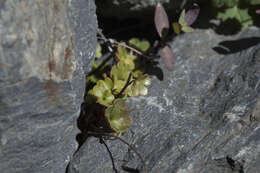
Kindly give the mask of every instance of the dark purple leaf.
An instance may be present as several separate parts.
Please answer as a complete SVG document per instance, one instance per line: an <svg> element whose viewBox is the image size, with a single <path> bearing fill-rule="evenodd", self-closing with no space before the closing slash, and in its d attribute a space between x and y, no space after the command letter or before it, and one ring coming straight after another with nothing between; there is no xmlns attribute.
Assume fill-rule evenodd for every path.
<svg viewBox="0 0 260 173"><path fill-rule="evenodd" d="M185 15L185 21L188 26L192 25L194 23L198 16L200 11L200 7L196 4L194 4L194 6L188 11L187 12Z"/></svg>
<svg viewBox="0 0 260 173"><path fill-rule="evenodd" d="M167 35L169 27L169 22L168 17L164 8L161 4L162 3L158 3L155 10L155 15L154 20L156 29L158 33L161 38L165 37Z"/></svg>
<svg viewBox="0 0 260 173"><path fill-rule="evenodd" d="M169 71L173 71L174 67L174 62L175 58L174 57L173 50L167 45L165 46L164 46L160 53L162 58L162 60L164 64Z"/></svg>

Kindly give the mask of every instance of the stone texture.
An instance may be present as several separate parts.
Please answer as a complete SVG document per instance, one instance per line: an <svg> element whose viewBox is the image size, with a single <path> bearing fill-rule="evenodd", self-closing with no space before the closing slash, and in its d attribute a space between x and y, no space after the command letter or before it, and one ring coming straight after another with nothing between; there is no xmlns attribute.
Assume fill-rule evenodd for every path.
<svg viewBox="0 0 260 173"><path fill-rule="evenodd" d="M95 3L91 0L70 1L64 0L5 0L0 2L0 119L0 169L2 173L27 173L31 172L44 173L58 173L65 172L66 167L72 155L77 147L77 143L75 139L77 133L76 120L80 112L80 105L83 99L85 84L85 73L90 69L97 44L96 39L97 22L95 12Z"/></svg>
<svg viewBox="0 0 260 173"><path fill-rule="evenodd" d="M259 172L260 154L259 120L260 86L260 43L248 47L243 40L250 39L259 39L260 32L259 28L252 27L233 36L223 36L215 34L212 30L200 30L178 36L170 44L174 51L176 58L175 68L173 72L166 71L162 65L159 66L163 69L163 80L159 80L154 75L152 85L149 89L149 95L144 97L137 97L128 100L134 124L122 138L132 144L145 159L149 173L156 173L160 172L167 173L226 173ZM70 173L100 172L113 173L111 161L105 147L99 143L98 138L90 137L75 154L70 164L68 171ZM118 140L106 141L113 155L116 167L120 170L121 164L125 163L128 168L142 170L142 164L136 155ZM224 54L215 50L225 41L227 47L220 46L227 51ZM240 45L240 50L233 49L231 44Z"/></svg>

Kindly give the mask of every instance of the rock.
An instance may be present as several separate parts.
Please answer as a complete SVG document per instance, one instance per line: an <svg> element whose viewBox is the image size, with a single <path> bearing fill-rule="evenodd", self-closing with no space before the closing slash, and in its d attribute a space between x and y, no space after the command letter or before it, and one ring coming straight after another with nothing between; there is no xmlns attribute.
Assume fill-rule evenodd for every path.
<svg viewBox="0 0 260 173"><path fill-rule="evenodd" d="M196 172L203 173L259 172L260 154L259 118L260 88L260 46L259 42L260 28L251 27L233 36L225 36L217 35L211 30L200 30L178 36L170 44L173 48L176 59L175 68L173 72L166 71L164 66L160 65L164 72L163 80L159 80L154 75L152 85L149 89L149 95L128 99L128 104L131 108L131 112L134 124L122 138L130 143L143 157L150 173L192 173ZM69 166L68 173L104 172L113 173L111 160L105 146L99 143L98 138L90 137L75 154ZM142 172L143 165L137 156L125 145L118 140L107 140L106 142L113 156L116 168L120 171L122 163L133 172ZM246 40L258 40L251 48L244 44ZM220 47L226 50L224 54L215 47ZM240 50L234 49L233 45L240 46Z"/></svg>
<svg viewBox="0 0 260 173"><path fill-rule="evenodd" d="M91 0L68 1L60 0L46 0L42 1L26 0L19 1L0 1L0 8L0 107L0 169L2 173L27 173L31 172L44 173L64 173L70 158L77 148L77 143L75 138L78 131L76 124L76 120L80 112L80 105L83 100L85 84L85 74L90 70L95 52L97 42L96 37L97 24L95 12L95 3Z"/></svg>

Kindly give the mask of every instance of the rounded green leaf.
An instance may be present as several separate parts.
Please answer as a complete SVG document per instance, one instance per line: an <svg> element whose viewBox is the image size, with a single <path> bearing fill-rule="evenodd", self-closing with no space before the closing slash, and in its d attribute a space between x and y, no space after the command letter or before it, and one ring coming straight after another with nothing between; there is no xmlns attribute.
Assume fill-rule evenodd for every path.
<svg viewBox="0 0 260 173"><path fill-rule="evenodd" d="M115 80L114 83L113 91L116 95L117 94L122 90L125 85L127 81L119 80Z"/></svg>
<svg viewBox="0 0 260 173"><path fill-rule="evenodd" d="M132 54L128 53L125 47L119 45L116 53L116 57L118 58L119 62L120 64L120 62L123 63L128 66L127 69L133 70L135 67L135 62L134 62L136 59L138 57Z"/></svg>
<svg viewBox="0 0 260 173"><path fill-rule="evenodd" d="M143 75L144 71L144 70L139 68L139 69L134 70L133 74L134 78L138 78L139 76Z"/></svg>
<svg viewBox="0 0 260 173"><path fill-rule="evenodd" d="M223 21L225 21L229 19L234 19L241 23L242 27L245 28L253 24L253 22L252 18L249 14L248 9L244 9L237 5L233 6L235 7L225 9L223 12L219 12L217 15L217 18Z"/></svg>
<svg viewBox="0 0 260 173"><path fill-rule="evenodd" d="M110 75L113 80L113 81L120 80L125 81L127 80L129 75L131 71L131 67L130 65L120 61L117 65L112 67L111 72L111 74Z"/></svg>
<svg viewBox="0 0 260 173"><path fill-rule="evenodd" d="M98 103L105 106L109 106L113 101L115 98L111 91L113 87L113 83L111 79L107 77L103 80L99 80L95 86L87 93L94 96L95 96Z"/></svg>
<svg viewBox="0 0 260 173"><path fill-rule="evenodd" d="M133 38L129 40L129 44L134 46L138 49L144 52L145 52L149 49L150 45L150 43L148 41L144 40L141 41L141 40L137 38Z"/></svg>
<svg viewBox="0 0 260 173"><path fill-rule="evenodd" d="M131 119L128 107L127 107L124 99L116 99L111 106L108 107L105 111L105 115L112 129L117 133L121 134L125 132L126 132L127 128L131 126L132 124L132 119Z"/></svg>
<svg viewBox="0 0 260 173"><path fill-rule="evenodd" d="M106 90L111 90L113 88L113 84L112 80L108 77L106 77L103 82L105 82L103 84Z"/></svg>
<svg viewBox="0 0 260 173"><path fill-rule="evenodd" d="M115 98L110 91L105 91L102 98L99 98L98 100L100 104L107 106L111 104Z"/></svg>
<svg viewBox="0 0 260 173"><path fill-rule="evenodd" d="M144 85L147 86L151 85L151 79L149 77L145 77L143 80Z"/></svg>
<svg viewBox="0 0 260 173"><path fill-rule="evenodd" d="M134 81L129 87L128 91L127 89L127 94L130 96L134 96L145 95L149 94L148 93L147 85L148 87L151 83L151 79L146 75L142 75L144 74L141 75L136 79Z"/></svg>
<svg viewBox="0 0 260 173"><path fill-rule="evenodd" d="M120 60L127 58L133 60L134 60L138 57L128 52L127 48L120 45L118 45L116 55L116 57Z"/></svg>

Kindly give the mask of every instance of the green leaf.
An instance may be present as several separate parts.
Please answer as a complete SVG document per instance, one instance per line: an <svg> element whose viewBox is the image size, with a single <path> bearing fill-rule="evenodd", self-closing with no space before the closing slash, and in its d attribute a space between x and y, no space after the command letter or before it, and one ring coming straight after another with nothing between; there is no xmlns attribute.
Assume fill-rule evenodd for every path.
<svg viewBox="0 0 260 173"><path fill-rule="evenodd" d="M134 60L138 57L134 55L129 53L126 48L126 47L120 45L119 44L117 48L116 57L120 60L126 58L128 58L132 60Z"/></svg>
<svg viewBox="0 0 260 173"><path fill-rule="evenodd" d="M243 28L244 28L249 26L253 24L252 18L251 17L248 13L248 9L241 9L237 7L239 6L234 6L234 7L226 9L223 13L218 13L217 18L221 19L222 21L226 21L228 19L234 19L238 20L239 24L240 22Z"/></svg>
<svg viewBox="0 0 260 173"><path fill-rule="evenodd" d="M212 0L213 6L217 7L218 8L224 7L228 8L232 8L233 7L237 4L238 4L239 0Z"/></svg>
<svg viewBox="0 0 260 173"><path fill-rule="evenodd" d="M174 22L173 24L172 22L173 29L176 34L180 34L181 30L181 26L178 22Z"/></svg>
<svg viewBox="0 0 260 173"><path fill-rule="evenodd" d="M123 88L125 85L127 81L125 80L126 81L122 80L115 80L114 83L113 91L115 95L116 94L120 93Z"/></svg>
<svg viewBox="0 0 260 173"><path fill-rule="evenodd" d="M185 18L185 9L183 9L179 18L178 23L182 26L186 25Z"/></svg>
<svg viewBox="0 0 260 173"><path fill-rule="evenodd" d="M135 70L134 69L133 76L134 78L138 78L139 76L143 75L144 71L144 69L139 68Z"/></svg>
<svg viewBox="0 0 260 173"><path fill-rule="evenodd" d="M179 19L178 24L181 26L179 26L181 29L181 31L186 32L193 32L193 28L187 25L187 22L185 20L185 9L182 10L184 11L182 11L180 16ZM178 32L178 27L176 23L175 26L172 26L176 28L175 30Z"/></svg>
<svg viewBox="0 0 260 173"><path fill-rule="evenodd" d="M111 79L107 77L104 79L104 84L103 85L106 90L111 90L113 86L113 83Z"/></svg>
<svg viewBox="0 0 260 173"><path fill-rule="evenodd" d="M134 69L135 68L135 64L134 61L136 60L137 56L128 53L126 48L122 46L119 45L117 49L116 56L119 60L120 61L125 63L123 64L129 65L130 70L131 69Z"/></svg>
<svg viewBox="0 0 260 173"><path fill-rule="evenodd" d="M114 94L118 94L122 90L125 85L132 70L132 69L129 64L125 64L125 62L119 61L117 65L112 67L110 76L113 80L114 84L113 89Z"/></svg>
<svg viewBox="0 0 260 173"><path fill-rule="evenodd" d="M105 111L105 116L107 119L111 127L116 133L121 134L126 132L127 128L131 126L132 124L132 119L131 119L128 107L127 107L124 99L115 99L112 105L108 107Z"/></svg>
<svg viewBox="0 0 260 173"><path fill-rule="evenodd" d="M105 106L109 106L115 98L111 91L113 87L113 83L111 79L107 77L103 80L99 80L95 86L87 93L90 95L91 95L95 96L98 103Z"/></svg>
<svg viewBox="0 0 260 173"><path fill-rule="evenodd" d="M100 44L98 42L96 54L96 58L100 58L102 55L102 48Z"/></svg>
<svg viewBox="0 0 260 173"><path fill-rule="evenodd" d="M111 70L111 74L110 75L114 82L116 80L121 80L125 81L127 80L132 68L131 65L127 64L123 61L124 62L120 61L119 61L117 65L113 66Z"/></svg>
<svg viewBox="0 0 260 173"><path fill-rule="evenodd" d="M137 38L133 38L129 40L129 44L134 46L140 50L144 52L145 52L149 49L150 45L150 43L148 41L144 40L141 41L141 40Z"/></svg>
<svg viewBox="0 0 260 173"><path fill-rule="evenodd" d="M193 32L194 31L192 27L188 26L183 26L181 29L182 31L188 33L189 32Z"/></svg>
<svg viewBox="0 0 260 173"><path fill-rule="evenodd" d="M148 87L151 83L151 79L148 76L148 75L141 74L138 78L134 80L134 81L129 87L128 89L127 87L127 94L130 96L136 96L143 95L143 96L148 94L148 92L147 85Z"/></svg>

